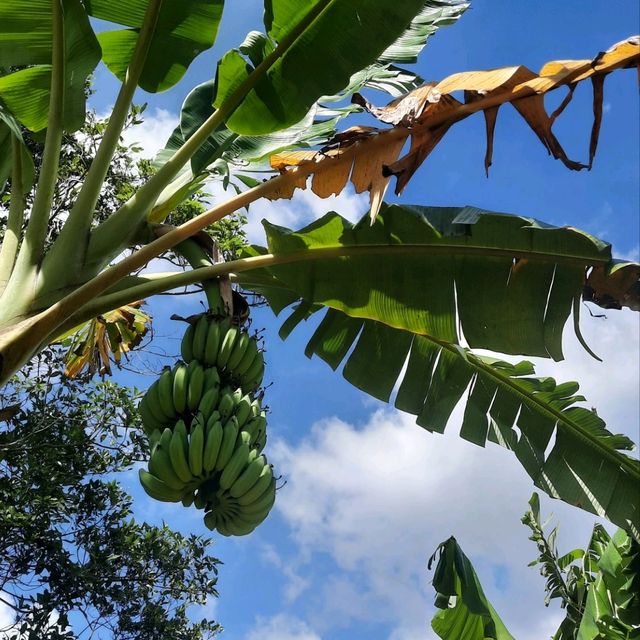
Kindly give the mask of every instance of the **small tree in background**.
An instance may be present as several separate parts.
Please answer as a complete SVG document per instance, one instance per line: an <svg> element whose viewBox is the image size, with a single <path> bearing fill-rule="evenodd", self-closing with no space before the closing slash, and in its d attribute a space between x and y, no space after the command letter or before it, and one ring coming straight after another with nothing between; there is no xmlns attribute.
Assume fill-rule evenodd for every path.
<svg viewBox="0 0 640 640"><path fill-rule="evenodd" d="M111 382L90 383L85 380L70 381L45 363L60 360L59 351L46 350L24 374L5 389L6 406L2 416L7 424L0 434L0 591L3 604L13 612L15 621L7 637L55 640L78 638L203 640L215 636L220 626L206 618L192 623L193 605L204 606L209 598L217 597L216 586L219 560L210 555L211 540L192 535L185 536L164 525L159 527L136 521L131 512L131 498L117 480L145 455L132 391Z"/></svg>

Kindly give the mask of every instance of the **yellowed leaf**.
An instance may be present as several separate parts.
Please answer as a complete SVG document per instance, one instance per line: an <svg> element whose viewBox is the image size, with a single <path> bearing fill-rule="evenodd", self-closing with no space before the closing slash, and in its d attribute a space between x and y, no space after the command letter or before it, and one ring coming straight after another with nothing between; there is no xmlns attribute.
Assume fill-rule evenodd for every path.
<svg viewBox="0 0 640 640"><path fill-rule="evenodd" d="M341 193L348 181L353 161L352 157L346 157L340 151L337 153L327 154L323 170L314 173L311 187L313 192L320 197L324 198Z"/></svg>
<svg viewBox="0 0 640 640"><path fill-rule="evenodd" d="M298 166L303 163L313 160L316 156L318 152L316 151L294 151L292 152L286 152L275 154L270 157L270 164L273 169L282 170L292 166Z"/></svg>
<svg viewBox="0 0 640 640"><path fill-rule="evenodd" d="M417 170L453 124L479 111L483 111L486 125L487 148L485 155L485 171L491 166L495 125L499 106L510 101L552 156L574 171L592 167L602 115L602 89L605 75L615 69L637 66L640 62L640 38L635 36L615 45L592 60L558 60L545 63L538 74L521 65L496 69L456 73L436 83L429 83L380 107L371 104L358 94L354 94L353 100L382 122L393 124L395 128L382 130L371 127L356 127L336 135L323 150L282 153L271 158L271 166L292 177L272 196L290 198L296 188L305 188L307 176L313 175L311 190L322 198L339 193L344 189L350 176L357 191L369 190L374 217L391 175L397 176L396 193L400 193ZM576 84L587 78L592 78L594 94L593 109L594 113L588 164L569 159L552 130L553 123L562 114L572 98ZM546 113L543 94L563 86L568 86L568 92L557 109L550 115ZM411 141L408 154L397 159L407 138ZM465 103L461 103L449 94L458 91L464 91Z"/></svg>
<svg viewBox="0 0 640 640"><path fill-rule="evenodd" d="M73 379L86 369L89 374L111 375L111 356L118 365L124 355L139 345L149 328L151 317L140 309L144 301L137 301L111 311L80 326L73 335L64 337L62 343L68 345L69 349L65 358L65 375Z"/></svg>

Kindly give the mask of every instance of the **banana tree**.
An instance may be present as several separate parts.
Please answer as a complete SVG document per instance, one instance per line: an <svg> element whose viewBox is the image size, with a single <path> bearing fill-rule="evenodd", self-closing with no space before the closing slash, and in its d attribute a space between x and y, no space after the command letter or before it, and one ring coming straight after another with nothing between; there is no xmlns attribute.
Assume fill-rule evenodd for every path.
<svg viewBox="0 0 640 640"><path fill-rule="evenodd" d="M606 517L638 536L640 528L635 493L640 477L638 461L624 453L634 445L625 437L611 434L596 413L579 406L578 384L535 377L530 362L511 363L475 354L471 348L487 348L501 353L562 358L561 334L570 315L578 335L580 296L605 306L638 308L638 264L614 261L609 246L583 232L484 210L385 205L382 198L393 177L399 194L452 125L480 111L486 120L488 170L496 115L501 104L512 103L551 154L573 171L591 167L602 116L602 86L608 73L639 65L640 45L633 37L590 59L547 63L537 74L521 66L457 74L430 84L396 65L414 60L436 28L456 21L468 5L458 0L407 0L399 4L377 0L266 0L263 33L253 32L219 60L215 78L194 88L185 98L179 124L156 160L154 175L106 219L95 210L102 185L138 87L150 92L167 90L181 78L196 55L214 45L224 0L189 0L177 4L153 0L18 0L0 5L0 105L1 183L8 185L10 205L0 256L0 384L5 382L40 349L76 327L114 309L182 285L225 278L264 296L275 313L292 310L281 330L283 337L314 313L327 311L306 348L337 368L350 351L343 373L351 383L386 401L399 381L395 405L416 415L419 426L442 432L456 402L468 394L461 436L483 447L487 439L512 450L536 484L550 495ZM179 246L206 226L262 198L279 200L308 185L319 198L341 192L350 180L358 192L369 191L372 210L355 226L331 213L298 232L267 225L268 248L251 247L241 259L168 274L139 274L149 261ZM121 83L105 135L58 236L50 243L47 228L63 132L73 132L83 123L85 82L101 59ZM589 80L595 93L589 162L581 163L569 159L551 128L580 83ZM237 194L175 228L162 224L174 207L216 176ZM364 110L389 127L342 127L342 120ZM567 86L568 94L553 115L544 111L543 94ZM383 108L370 104L358 91L368 87L388 92L394 100ZM42 161L36 172L28 148L29 139L45 140ZM94 18L118 26L96 34ZM269 180L256 180L255 169L271 169ZM473 294L481 286L485 291L484 303Z"/></svg>

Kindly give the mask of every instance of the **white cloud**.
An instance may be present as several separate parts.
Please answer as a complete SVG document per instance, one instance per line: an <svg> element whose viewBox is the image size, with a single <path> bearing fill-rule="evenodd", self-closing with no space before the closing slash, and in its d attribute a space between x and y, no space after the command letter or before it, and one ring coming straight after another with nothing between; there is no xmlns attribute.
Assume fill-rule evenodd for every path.
<svg viewBox="0 0 640 640"><path fill-rule="evenodd" d="M22 640L28 637L23 634L16 635L18 625L15 622L15 617L14 612L9 605L0 601L0 640ZM53 610L49 615L48 622L49 629L56 628L59 633L72 630L70 626L63 628L58 624L59 614L57 610ZM7 598L6 593L4 598Z"/></svg>
<svg viewBox="0 0 640 640"><path fill-rule="evenodd" d="M375 621L392 626L390 640L424 639L433 611L433 593L424 564L439 542L454 534L475 566L487 594L514 636L520 640L536 640L550 635L563 617L556 603L544 608L544 581L536 569L525 566L537 552L520 520L534 487L513 454L492 444L483 450L459 439L456 427L461 415L458 407L445 436L427 434L414 424L413 417L391 410L377 411L358 427L332 417L314 425L308 438L295 445L280 440L272 443L270 456L288 481L275 504L289 526L296 572L311 583L305 597L309 621L321 634L337 626ZM607 363L603 365L590 358L575 341L568 340L567 363L544 363L539 373L554 375L558 380L578 379L590 404L596 406L613 431L637 431L638 347L637 316L631 313L608 312L609 319L585 318L584 328L587 339ZM543 514L554 513L561 525L558 545L562 552L587 543L595 518L560 502L542 498ZM321 559L330 557L333 565L326 569Z"/></svg>
<svg viewBox="0 0 640 640"><path fill-rule="evenodd" d="M294 616L283 614L279 614L268 619L259 615L254 626L247 636L247 640L321 640L321 636L314 632L308 624Z"/></svg>
<svg viewBox="0 0 640 640"><path fill-rule="evenodd" d="M310 585L310 580L304 578L297 573L295 565L282 559L275 546L268 544L263 544L261 550L261 557L262 561L278 569L286 577L287 581L284 593L285 601L289 603L295 601Z"/></svg>
<svg viewBox="0 0 640 640"><path fill-rule="evenodd" d="M123 139L125 144L130 145L134 143L142 149L140 156L144 158L153 158L159 150L163 149L168 139L178 123L178 115L172 113L165 109L160 108L156 108L151 112L146 112L142 115L144 119L142 124L131 127L123 133Z"/></svg>
<svg viewBox="0 0 640 640"><path fill-rule="evenodd" d="M593 359L576 340L570 321L564 333L565 360L557 363L543 359L532 359L539 375L551 375L559 381L577 380L580 384L580 392L586 397L588 405L597 408L598 413L607 423L610 430L627 434L637 443L639 435L640 411L638 400L640 385L640 325L638 313L628 310L605 310L593 305L588 305L595 317L591 316L586 305L581 305L581 331L588 345L604 362L599 362Z"/></svg>
<svg viewBox="0 0 640 640"><path fill-rule="evenodd" d="M14 613L10 606L4 603L5 602L0 602L0 640L4 638L8 637L6 633L13 626L14 622Z"/></svg>

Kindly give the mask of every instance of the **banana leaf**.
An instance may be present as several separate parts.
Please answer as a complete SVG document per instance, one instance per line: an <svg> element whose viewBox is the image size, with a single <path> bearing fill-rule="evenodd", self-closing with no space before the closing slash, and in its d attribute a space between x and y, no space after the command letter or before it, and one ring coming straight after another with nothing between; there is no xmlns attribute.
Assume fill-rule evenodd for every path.
<svg viewBox="0 0 640 640"><path fill-rule="evenodd" d="M411 21L423 8L425 0L409 0L393 4L380 0L317 0L301 3L296 0L269 0L265 5L265 25L267 38L278 46L277 53L269 58L272 62L264 75L251 77L255 67L236 49L227 52L218 65L216 107L228 100L238 88L250 82L251 90L243 97L226 122L228 128L237 133L251 135L263 135L291 126L303 118L320 96L338 91L347 85L352 74L370 64L405 31Z"/></svg>
<svg viewBox="0 0 640 640"><path fill-rule="evenodd" d="M639 535L637 489L640 478L640 463L622 452L634 448L627 437L610 433L595 412L580 406L579 384L535 377L533 366L526 360L513 365L498 358L477 355L462 345L462 335L470 346L505 353L562 357L561 333L570 314L576 311L588 267L610 263L610 246L577 229L553 227L531 219L468 208L432 208L386 205L372 227L366 217L355 226L333 212L298 232L267 224L268 249L251 248L254 255L272 253L272 266L236 275L242 286L263 294L276 314L292 304L294 309L280 331L282 337L319 310L329 307L309 341L305 355L317 355L335 369L346 359L342 374L351 383L380 400L394 402L397 408L417 416L417 423L428 431L443 433L455 405L465 395L466 405L460 436L482 447L490 440L512 450L535 484L549 495L602 516Z"/></svg>
<svg viewBox="0 0 640 640"><path fill-rule="evenodd" d="M223 0L181 0L177 2L163 2L158 17L144 67L138 83L147 92L159 92L171 88L182 78L194 58L211 47L215 41L223 10ZM103 20L129 27L128 29L102 31L98 36L103 52L103 60L108 67L122 82L133 54L149 0L129 0L117 2L106 0L87 0L85 4L90 15Z"/></svg>
<svg viewBox="0 0 640 640"><path fill-rule="evenodd" d="M53 47L53 25L51 0L16 0L0 3L0 68L27 67L0 76L0 97L11 112L25 127L37 133L47 128L52 69ZM66 131L75 131L83 125L85 120L85 82L100 60L100 47L89 22L89 18L80 0L59 0L63 14L63 54L65 70L65 86L63 123Z"/></svg>
<svg viewBox="0 0 640 640"><path fill-rule="evenodd" d="M439 545L427 565L430 570L437 557L437 564L434 572L433 585L436 592L436 606L441 609L432 620L432 628L442 640L514 640L511 635L485 595L479 580L471 563L453 536L452 537Z"/></svg>
<svg viewBox="0 0 640 640"><path fill-rule="evenodd" d="M155 222L161 221L167 210L165 203L171 201L174 195L197 184L206 170L221 160L245 171L264 169L269 164L264 161L272 154L295 148L308 148L326 145L333 137L339 121L359 108L353 104L336 109L328 109L319 105L344 100L364 87L375 88L397 96L416 88L423 81L412 72L393 66L393 61L411 61L425 45L428 39L439 27L455 22L469 5L457 0L428 0L402 33L381 55L380 59L361 70L355 72L337 95L323 96L288 127L263 135L237 135L223 124L207 138L193 157L189 167L167 188L150 219ZM155 166L161 166L215 112L214 104L218 85L236 81L235 68L222 64L217 78L197 86L187 96L181 108L180 122L155 160ZM271 37L256 31L251 31L237 50L228 54L242 75L247 71L242 55L255 69L274 49L275 45Z"/></svg>

